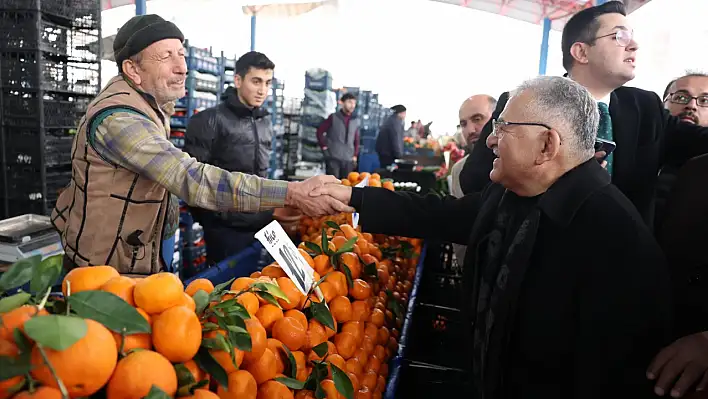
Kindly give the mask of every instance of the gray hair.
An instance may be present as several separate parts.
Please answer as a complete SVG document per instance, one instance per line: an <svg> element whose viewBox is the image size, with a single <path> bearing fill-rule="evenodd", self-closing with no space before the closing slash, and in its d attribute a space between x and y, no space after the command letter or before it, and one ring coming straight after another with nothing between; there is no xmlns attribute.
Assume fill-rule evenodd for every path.
<svg viewBox="0 0 708 399"><path fill-rule="evenodd" d="M599 122L599 112L597 103L586 88L570 79L564 77L550 76L541 76L523 82L514 92L513 96L529 90L533 95L533 99L527 106L528 113L540 119L535 122L543 122L558 130L565 142L569 144L572 154L581 158L591 157L595 152L594 148Z"/></svg>

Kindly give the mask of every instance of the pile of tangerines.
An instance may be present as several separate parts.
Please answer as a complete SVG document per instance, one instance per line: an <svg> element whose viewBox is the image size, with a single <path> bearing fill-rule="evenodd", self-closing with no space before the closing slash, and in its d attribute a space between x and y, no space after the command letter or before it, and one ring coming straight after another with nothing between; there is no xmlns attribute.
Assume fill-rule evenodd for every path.
<svg viewBox="0 0 708 399"><path fill-rule="evenodd" d="M373 173L371 174L367 172L350 172L346 178L342 180L341 184L348 186L355 186L359 183L363 181L368 177L369 179L366 185L370 187L382 187L392 191L394 190L393 180L389 179L384 179L382 182L381 176L377 173Z"/></svg>
<svg viewBox="0 0 708 399"><path fill-rule="evenodd" d="M73 269L62 282L63 298L52 298L45 289L37 295L21 293L0 300L0 398L43 399L106 397L110 399L169 398L178 397L203 399L380 398L385 388L389 361L394 356L421 246L420 240L366 234L346 223L346 214L333 217L303 220L303 239L298 249L309 265L315 283L305 296L277 264L272 264L253 274L215 286L207 279L196 279L186 287L174 274L161 273L138 279L119 275L110 265ZM42 277L39 265L31 280ZM27 281L17 277L15 283Z"/></svg>

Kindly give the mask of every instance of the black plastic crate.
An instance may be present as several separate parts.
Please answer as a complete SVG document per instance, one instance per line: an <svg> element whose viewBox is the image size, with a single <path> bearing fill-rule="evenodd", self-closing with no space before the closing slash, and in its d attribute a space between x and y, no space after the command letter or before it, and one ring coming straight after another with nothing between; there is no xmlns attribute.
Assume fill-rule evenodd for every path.
<svg viewBox="0 0 708 399"><path fill-rule="evenodd" d="M42 199L36 200L12 199L8 199L0 197L0 213L5 213L2 219L9 218L26 214L30 214L49 215L49 213L45 203ZM7 208L7 212L3 211Z"/></svg>
<svg viewBox="0 0 708 399"><path fill-rule="evenodd" d="M397 377L396 389L393 395L386 397L405 398L425 398L470 397L471 387L470 383L471 377L469 373L463 370L437 367L429 365L412 362L412 363L404 361L401 365Z"/></svg>
<svg viewBox="0 0 708 399"><path fill-rule="evenodd" d="M424 274L419 287L417 295L417 299L419 303L423 303L451 308L460 309L462 305L463 293L463 285L462 276L433 273L429 273L424 269Z"/></svg>
<svg viewBox="0 0 708 399"><path fill-rule="evenodd" d="M425 260L425 271L429 273L436 273L454 275L462 275L462 270L454 256L454 249L452 244L448 242L432 241L429 242Z"/></svg>
<svg viewBox="0 0 708 399"><path fill-rule="evenodd" d="M88 29L62 25L48 20L46 16L37 11L25 10L5 10L0 12L0 45L3 49L26 50L41 50L55 55L67 57L76 61L97 62L100 56L98 42L100 34L99 29Z"/></svg>
<svg viewBox="0 0 708 399"><path fill-rule="evenodd" d="M68 26L87 28L98 28L100 25L100 1L94 0L0 0L0 10L40 10L46 16L51 18L56 22L63 25Z"/></svg>
<svg viewBox="0 0 708 399"><path fill-rule="evenodd" d="M462 369L469 369L469 357L459 355L466 352L466 345L471 344L471 339L468 335L470 329L465 328L462 312L456 309L420 303L416 306L410 320L411 326L408 330L410 335L403 351L404 359L444 367Z"/></svg>
<svg viewBox="0 0 708 399"><path fill-rule="evenodd" d="M85 63L69 61L38 52L26 51L1 51L0 56L0 81L6 88L25 89L40 89L48 91L70 93L81 95L95 96L99 92L100 74L100 63ZM40 63L42 68L37 69Z"/></svg>
<svg viewBox="0 0 708 399"><path fill-rule="evenodd" d="M24 127L2 126L6 146L3 150L7 166L11 168L16 165L39 168L68 165L71 161L71 148L73 140L72 129L41 129L36 127ZM42 142L41 131L44 130L44 141Z"/></svg>
<svg viewBox="0 0 708 399"><path fill-rule="evenodd" d="M45 127L54 128L73 128L77 127L89 104L91 99L86 97L63 93L45 93L40 100L40 92L22 89L2 89L2 123L7 126L24 127L39 126L40 122L38 118L40 101L42 103L44 118L42 122Z"/></svg>

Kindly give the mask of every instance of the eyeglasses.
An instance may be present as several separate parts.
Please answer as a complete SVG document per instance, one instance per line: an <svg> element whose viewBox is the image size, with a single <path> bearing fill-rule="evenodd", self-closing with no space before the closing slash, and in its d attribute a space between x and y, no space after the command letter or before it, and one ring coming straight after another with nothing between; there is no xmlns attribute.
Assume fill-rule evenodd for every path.
<svg viewBox="0 0 708 399"><path fill-rule="evenodd" d="M628 30L624 29L620 29L615 32L605 35L594 38L596 40L608 37L614 37L614 38L618 45L624 47L628 46L631 42L633 38L633 31Z"/></svg>
<svg viewBox="0 0 708 399"><path fill-rule="evenodd" d="M708 95L695 96L691 96L687 93L679 92L670 93L667 99L672 103L681 105L685 105L689 104L692 100L696 99L696 104L701 107L708 107Z"/></svg>
<svg viewBox="0 0 708 399"><path fill-rule="evenodd" d="M536 126L543 127L549 130L554 129L547 125L542 123L530 122L510 122L502 120L493 120L492 125L493 129L491 134L498 137L498 133L499 129L508 126Z"/></svg>

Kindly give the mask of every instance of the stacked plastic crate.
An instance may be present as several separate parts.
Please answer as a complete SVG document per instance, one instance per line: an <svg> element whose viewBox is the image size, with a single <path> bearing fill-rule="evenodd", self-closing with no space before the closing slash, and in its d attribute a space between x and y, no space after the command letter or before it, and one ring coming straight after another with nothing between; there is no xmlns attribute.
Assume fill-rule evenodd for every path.
<svg viewBox="0 0 708 399"><path fill-rule="evenodd" d="M184 134L190 117L203 110L217 105L221 94L224 90L226 60L221 53L218 57L213 55L210 49L204 49L192 46L185 40L185 47L187 58L188 74L186 84L186 95L177 102L174 115L171 119L171 140L176 147L180 148L184 147ZM180 271L182 278L191 277L207 267L206 258L207 249L203 237L203 228L195 222L188 210L186 203L180 200L180 240L176 240L176 251L181 253L178 258L182 260L182 267ZM233 71L233 61L230 65Z"/></svg>
<svg viewBox="0 0 708 399"><path fill-rule="evenodd" d="M332 90L332 76L328 71L321 69L311 69L306 72L305 81L304 97L302 114L301 151L301 157L302 161L321 164L324 160L324 156L317 142L316 131L320 124L332 113L336 111L336 95Z"/></svg>
<svg viewBox="0 0 708 399"><path fill-rule="evenodd" d="M68 184L71 178L71 147L78 123L91 99L97 94L100 88L100 2L92 0L0 0L0 149L1 159L0 182L0 219L29 213L48 214L54 206L60 190Z"/></svg>
<svg viewBox="0 0 708 399"><path fill-rule="evenodd" d="M303 100L299 98L287 98L284 105L284 111L283 115L284 119L283 128L283 167L284 171L283 178L287 180L295 175L296 166L300 158L300 149L299 136L302 130L301 120L302 114L302 104Z"/></svg>
<svg viewBox="0 0 708 399"><path fill-rule="evenodd" d="M284 173L283 157L284 149L284 104L285 98L284 96L285 82L274 77L272 84L271 93L263 106L269 111L271 115L273 131L272 148L270 157L269 176L272 179L281 179Z"/></svg>

